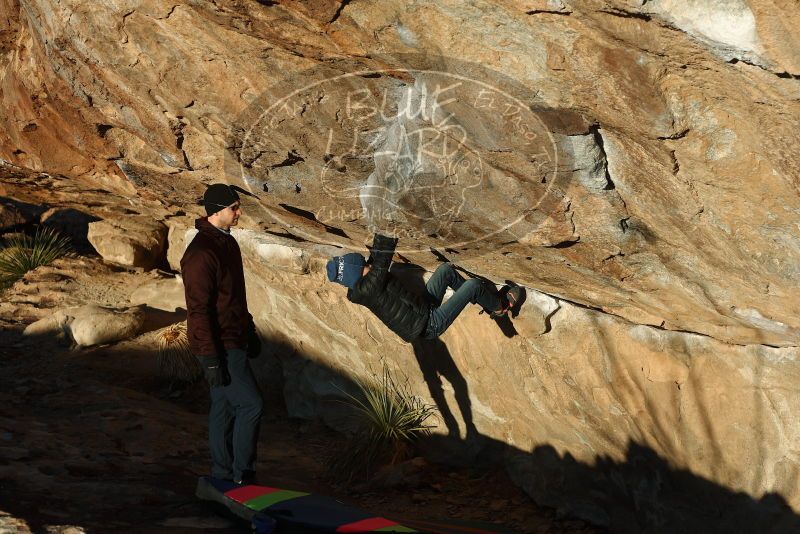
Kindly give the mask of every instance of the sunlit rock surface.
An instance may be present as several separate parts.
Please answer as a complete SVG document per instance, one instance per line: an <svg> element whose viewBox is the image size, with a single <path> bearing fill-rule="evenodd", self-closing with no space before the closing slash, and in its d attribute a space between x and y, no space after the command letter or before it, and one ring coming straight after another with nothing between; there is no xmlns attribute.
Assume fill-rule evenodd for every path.
<svg viewBox="0 0 800 534"><path fill-rule="evenodd" d="M610 524L628 525L588 486L568 484L566 463L545 470L532 453L547 445L591 466L599 456L630 463L631 442L654 453L670 466L758 499L773 492L800 508L796 446L800 323L800 198L798 192L800 102L799 7L790 0L671 1L655 0L377 2L115 1L89 5L80 1L0 0L2 35L0 43L0 158L13 164L74 177L99 189L136 200L137 211L170 225L168 260L174 268L189 227L194 213L205 183L226 180L258 195L244 198L241 241L246 260L250 304L261 330L276 342L289 410L306 417L327 413L331 371L359 375L379 368L382 357L409 374L417 391L438 400L445 425L473 448L477 433L501 443L519 480L533 495ZM510 338L477 310L469 310L434 347L403 345L373 317L345 301L343 289L325 284L324 256L343 249L363 250L374 228L401 232L401 258L431 271L444 258L500 284L508 278L529 288L529 298ZM584 507L564 504L582 490ZM125 213L100 214L102 199L91 215L108 219ZM657 513L633 518L647 525Z"/></svg>

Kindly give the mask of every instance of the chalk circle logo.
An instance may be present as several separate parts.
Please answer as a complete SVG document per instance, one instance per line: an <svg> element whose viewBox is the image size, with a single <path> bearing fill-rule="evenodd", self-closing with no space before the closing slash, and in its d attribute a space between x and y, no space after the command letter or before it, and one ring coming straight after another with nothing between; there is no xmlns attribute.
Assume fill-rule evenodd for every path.
<svg viewBox="0 0 800 534"><path fill-rule="evenodd" d="M226 165L244 187L261 195L270 217L293 235L311 241L352 248L353 244L344 228L388 234L401 238L398 253L430 249L431 245L454 250L503 233L508 240L533 231L543 218L532 216L557 180L558 152L553 136L527 100L536 93L478 65L447 59L447 68L407 68L393 67L332 72L329 68L304 72L282 82L253 101L232 128Z"/></svg>

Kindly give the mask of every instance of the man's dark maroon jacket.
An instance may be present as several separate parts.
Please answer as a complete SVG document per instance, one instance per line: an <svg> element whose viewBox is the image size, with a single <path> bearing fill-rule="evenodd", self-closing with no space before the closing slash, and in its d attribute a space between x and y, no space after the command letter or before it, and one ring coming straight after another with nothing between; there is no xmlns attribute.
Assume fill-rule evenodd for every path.
<svg viewBox="0 0 800 534"><path fill-rule="evenodd" d="M244 276L241 253L237 242L231 235L215 227L204 217L194 222L198 232L187 248L180 263L186 295L188 339L191 351L197 356L221 356L224 352L223 348L246 349L249 334L253 328L253 321L247 307Z"/></svg>

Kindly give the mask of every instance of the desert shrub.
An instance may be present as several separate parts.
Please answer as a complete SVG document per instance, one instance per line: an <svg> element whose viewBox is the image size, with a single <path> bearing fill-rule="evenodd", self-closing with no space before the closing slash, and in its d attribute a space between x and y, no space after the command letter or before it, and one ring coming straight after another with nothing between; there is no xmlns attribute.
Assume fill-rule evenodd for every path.
<svg viewBox="0 0 800 534"><path fill-rule="evenodd" d="M200 363L190 350L188 340L186 323L182 322L167 327L159 331L157 335L158 343L158 356L157 363L160 374L171 380L178 380L192 383L197 381L204 374Z"/></svg>
<svg viewBox="0 0 800 534"><path fill-rule="evenodd" d="M71 251L71 244L69 238L48 227L40 226L33 235L23 234L15 234L5 241L0 248L0 287L7 287L24 276L28 272L40 266L49 264L56 259L65 255Z"/></svg>
<svg viewBox="0 0 800 534"><path fill-rule="evenodd" d="M331 456L328 468L333 476L349 480L357 476L369 476L377 467L402 461L411 456L416 441L420 436L428 433L433 426L426 423L436 412L435 406L428 404L411 392L407 378L402 382L398 382L384 365L383 375L355 381L359 391L354 395L345 392L345 403L352 407L358 430L350 439L350 443Z"/></svg>

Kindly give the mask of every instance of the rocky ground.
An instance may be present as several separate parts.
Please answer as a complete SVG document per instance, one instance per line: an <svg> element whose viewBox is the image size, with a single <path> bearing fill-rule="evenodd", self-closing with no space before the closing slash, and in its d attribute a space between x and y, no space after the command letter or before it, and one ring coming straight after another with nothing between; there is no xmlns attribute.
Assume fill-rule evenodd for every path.
<svg viewBox="0 0 800 534"><path fill-rule="evenodd" d="M3 371L0 385L0 532L103 532L212 532L241 527L215 514L193 498L195 479L206 472L208 451L205 444L207 397L203 383L178 388L157 374L154 328L127 342L91 348L70 348L63 340L23 337L22 327L60 307L88 302L118 306L127 304L132 290L165 274L130 270L109 266L96 257L75 256L31 272L2 296L0 350ZM262 424L259 471L271 484L326 494L391 518L453 519L493 523L515 532L595 532L591 526L557 517L554 512L537 507L500 471L484 468L449 468L429 464L419 457L405 464L400 477L378 477L370 483L338 484L326 476L324 459L345 444L343 436L317 423L287 418L284 407L271 403Z"/></svg>

